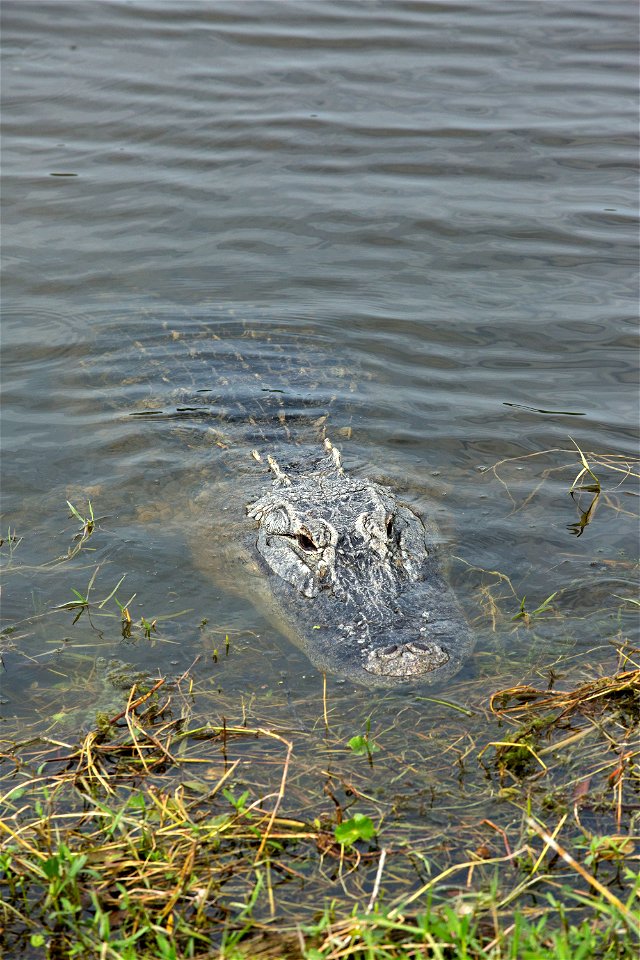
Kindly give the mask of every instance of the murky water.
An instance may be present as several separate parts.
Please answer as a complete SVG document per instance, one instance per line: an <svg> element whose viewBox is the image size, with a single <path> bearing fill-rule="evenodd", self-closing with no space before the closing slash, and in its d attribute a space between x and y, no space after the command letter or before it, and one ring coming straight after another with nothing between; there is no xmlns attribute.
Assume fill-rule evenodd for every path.
<svg viewBox="0 0 640 960"><path fill-rule="evenodd" d="M280 687L288 692L293 717L321 693L321 679L305 657L238 594L234 571L201 562L203 543L244 505L242 477L255 467L248 452L269 443L314 445L324 429L341 447L347 467L392 483L437 521L456 558L451 573L478 636L477 653L450 693L463 700L474 679L484 677L491 688L578 660L605 672L617 662L611 642L634 637L630 595L635 580L637 488L625 472L636 447L637 403L634 337L638 292L636 226L636 6L633 2L325 3L40 3L4 2L3 530L22 538L6 576L3 609L4 681L4 715L36 724L98 694L96 656L119 656L154 673L181 673L200 655L197 673L232 695ZM567 492L582 465L569 437L588 452L604 491L584 522L594 494L584 490L577 505ZM100 525L75 558L60 563L80 525L68 518L67 499L86 515L90 498ZM328 679L337 715L371 694ZM95 568L93 617L50 609L85 594ZM121 639L119 611L109 594L126 573L116 597L130 602L134 637ZM523 597L530 613L555 592L553 604L530 624L514 620ZM396 716L404 698L401 692L381 698L380 710ZM204 515L197 497L208 483L218 491ZM157 626L145 637L140 617Z"/></svg>

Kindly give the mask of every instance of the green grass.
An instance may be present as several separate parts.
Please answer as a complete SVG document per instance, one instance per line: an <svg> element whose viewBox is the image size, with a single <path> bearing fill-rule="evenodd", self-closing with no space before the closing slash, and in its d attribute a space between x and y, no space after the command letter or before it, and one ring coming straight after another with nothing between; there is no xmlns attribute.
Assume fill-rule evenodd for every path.
<svg viewBox="0 0 640 960"><path fill-rule="evenodd" d="M390 960L433 956L434 960L529 958L632 958L639 944L637 854L631 819L623 813L615 834L595 835L581 829L577 812L559 814L547 795L531 790L530 771L516 768L520 787L514 792L514 770L502 741L488 741L480 752L496 778L510 778L503 806L520 812L502 827L486 820L475 827L479 844L463 858L447 858L446 851L420 856L394 824L361 813L328 815L312 785L305 793L296 783L294 804L306 810L318 807L317 816L292 813L287 784L297 776L294 748L310 735L299 733L295 742L264 725L194 723L175 689L169 706L160 681L148 690L132 688L123 710L73 744L34 739L5 752L0 846L2 939L7 954L26 957L183 958L195 957ZM494 696L497 723L511 716L529 736L553 733L555 751L565 749L566 731L553 720L572 712L576 726L597 721L608 746L607 717L629 735L635 728L640 672L635 669L563 694L513 690ZM636 751L628 742L624 761L607 777L609 822L637 791ZM369 765L369 756L356 757L347 737L339 742L345 762ZM251 787L238 776L241 765L253 772ZM544 710L545 722L535 727L537 709ZM551 792L559 804L560 785Z"/></svg>

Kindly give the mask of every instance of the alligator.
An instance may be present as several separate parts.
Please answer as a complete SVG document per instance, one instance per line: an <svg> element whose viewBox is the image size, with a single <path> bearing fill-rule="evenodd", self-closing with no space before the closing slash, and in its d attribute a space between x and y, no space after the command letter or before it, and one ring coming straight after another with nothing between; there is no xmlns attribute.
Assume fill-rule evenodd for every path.
<svg viewBox="0 0 640 960"><path fill-rule="evenodd" d="M145 522L161 519L167 530L174 523L187 536L195 565L220 588L251 602L320 669L369 686L391 686L410 682L439 683L454 675L473 647L472 636L460 606L443 573L435 530L385 486L344 472L337 449L325 440L329 423L332 436L349 438L361 404L367 409L368 373L349 363L335 364L312 323L307 329L296 323L294 337L288 323L277 327L268 316L253 323L206 307L202 316L193 315L159 323L142 316L136 327L128 317L121 362L109 363L109 374L122 366L129 374L112 402L121 414L121 390L133 403L127 414L129 424L153 421L155 426L136 432L137 450L146 451L148 487L161 479L162 501L154 506L145 493L136 517ZM168 477L164 460L156 466L158 439L168 442L174 436L182 452L170 463L176 479ZM248 455L256 445L278 458L266 458L272 472L272 485ZM131 338L138 353L134 368L129 370Z"/></svg>
<svg viewBox="0 0 640 960"><path fill-rule="evenodd" d="M266 457L273 478L270 489L246 507L248 516L257 526L249 540L268 579L273 605L289 620L315 667L369 686L391 686L409 682L438 684L454 675L473 648L473 638L460 605L442 573L434 530L385 485L346 475L338 448L325 438L322 454L292 462L283 470L273 456ZM261 460L259 452L253 451L254 459Z"/></svg>

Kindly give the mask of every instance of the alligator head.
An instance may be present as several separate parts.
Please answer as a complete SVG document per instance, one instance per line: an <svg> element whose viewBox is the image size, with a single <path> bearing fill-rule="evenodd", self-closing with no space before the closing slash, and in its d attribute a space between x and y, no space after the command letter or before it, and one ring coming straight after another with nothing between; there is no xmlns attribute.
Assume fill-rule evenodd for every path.
<svg viewBox="0 0 640 960"><path fill-rule="evenodd" d="M439 570L435 545L420 517L407 506L400 503L390 489L367 480L346 476L337 449L325 440L325 455L282 469L272 457L267 458L274 477L271 489L247 507L248 515L258 524L256 548L266 567L282 609L303 641L309 657L319 668L371 685L391 685L407 681L438 682L455 673L472 647L471 636L459 604Z"/></svg>

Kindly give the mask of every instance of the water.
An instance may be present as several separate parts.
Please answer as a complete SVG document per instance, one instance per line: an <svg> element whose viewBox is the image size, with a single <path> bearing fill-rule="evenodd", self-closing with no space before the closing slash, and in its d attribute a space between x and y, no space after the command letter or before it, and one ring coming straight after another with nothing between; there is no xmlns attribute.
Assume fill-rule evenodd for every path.
<svg viewBox="0 0 640 960"><path fill-rule="evenodd" d="M324 417L350 468L392 483L436 519L456 558L451 573L479 639L477 653L451 694L465 701L479 679L493 688L578 662L599 673L615 669L614 642L634 637L629 596L635 580L637 488L623 471L635 451L637 400L634 339L638 294L636 220L636 5L629 2L337 3L43 3L4 2L3 525L22 537L4 587L3 626L19 625L5 638L3 696L6 721L39 726L53 714L84 724L72 708L99 691L95 657L115 655L155 672L181 673L200 655L196 674L234 696L281 688L289 693L283 710L305 725L305 705L321 698L321 679L306 659L234 590L237 569L206 568L200 547L227 507L243 508L241 481L259 438L283 436L272 405L280 399L294 440L313 443L310 423ZM149 641L137 625L133 640L122 639L114 600L72 625L73 611L46 612L86 589L98 564L92 600L104 600L125 573L117 595L135 619L161 617ZM595 457L605 492L578 538L579 510L567 492L582 465L569 437ZM85 512L90 498L101 527L73 560L41 568L66 552L79 523L68 519L67 498ZM235 494L213 518L196 508L203 485L236 477ZM339 717L371 695L329 677L329 689ZM530 612L557 590L554 606L528 628L513 620L524 595ZM402 690L379 701L390 718L406 707ZM421 705L428 718L438 723L438 707ZM579 507L585 513L593 495L582 492Z"/></svg>

